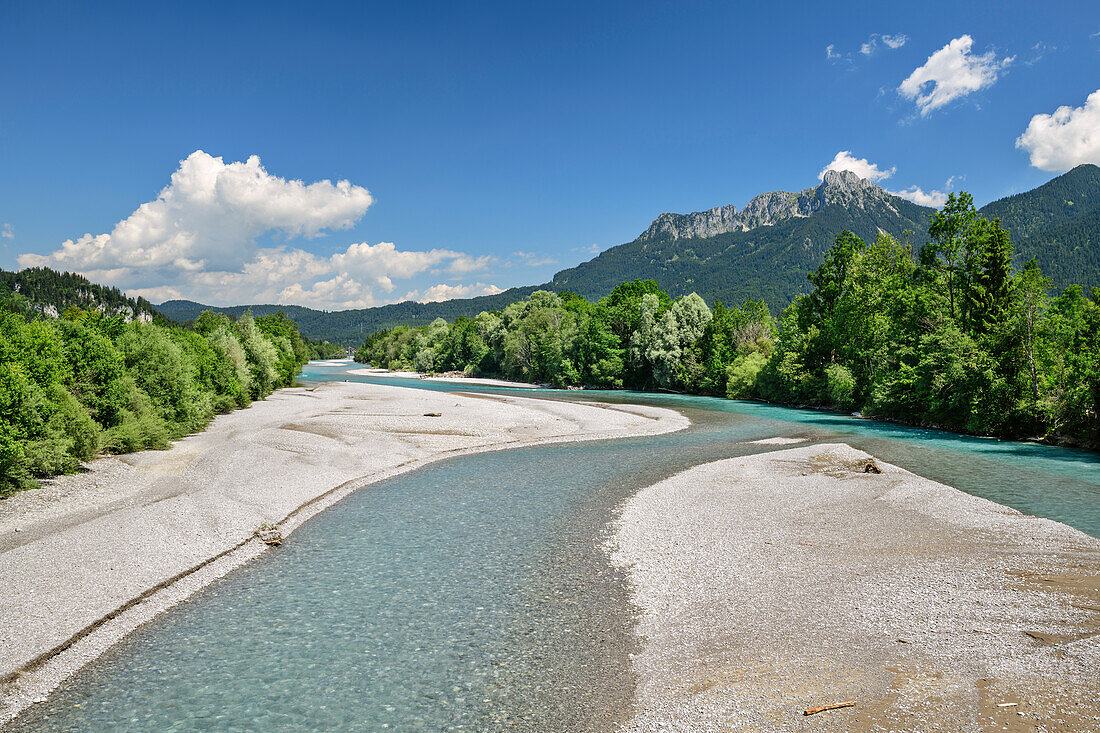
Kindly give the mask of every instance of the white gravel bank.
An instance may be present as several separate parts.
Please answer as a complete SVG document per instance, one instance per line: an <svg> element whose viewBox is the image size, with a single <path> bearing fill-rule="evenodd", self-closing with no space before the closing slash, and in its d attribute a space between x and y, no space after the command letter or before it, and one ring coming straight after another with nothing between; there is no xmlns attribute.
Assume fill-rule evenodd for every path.
<svg viewBox="0 0 1100 733"><path fill-rule="evenodd" d="M252 534L264 521L280 523L284 537L313 514L360 487L438 459L459 454L541 443L654 434L683 429L690 421L675 411L657 408L554 402L513 396L465 396L359 383L329 383L314 390L284 389L246 409L218 417L207 430L177 442L171 449L97 459L86 473L51 480L44 488L21 493L0 503L0 724L49 692L56 685L138 625L266 549Z"/></svg>
<svg viewBox="0 0 1100 733"><path fill-rule="evenodd" d="M642 650L633 663L638 677L633 731L859 731L1100 730L1100 541L1058 523L1030 517L879 462L883 474L857 473L870 457L845 445L815 445L702 465L643 490L626 502L611 548L614 562L627 568L637 606ZM803 709L854 699L856 707L804 716Z"/></svg>
<svg viewBox="0 0 1100 733"><path fill-rule="evenodd" d="M460 377L432 376L414 371L393 371L381 368L365 367L349 370L348 374L367 376L414 379L460 384L468 384L521 389L539 389L540 385L530 383L513 381L494 378L476 377Z"/></svg>

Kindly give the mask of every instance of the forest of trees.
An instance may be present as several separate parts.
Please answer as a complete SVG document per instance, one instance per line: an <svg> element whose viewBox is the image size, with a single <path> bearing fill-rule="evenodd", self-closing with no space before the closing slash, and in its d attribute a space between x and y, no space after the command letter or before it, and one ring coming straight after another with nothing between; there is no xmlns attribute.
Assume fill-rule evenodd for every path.
<svg viewBox="0 0 1100 733"><path fill-rule="evenodd" d="M312 344L300 336L297 325L280 313L254 318L249 313L234 321L224 315L204 313L187 329L160 322L143 322L70 306L57 318L47 317L29 307L28 300L10 289L0 288L0 497L34 485L35 478L77 471L79 464L101 452L122 453L147 448L164 448L174 439L203 428L215 414L244 406L291 382L303 363L339 350L330 344Z"/></svg>
<svg viewBox="0 0 1100 733"><path fill-rule="evenodd" d="M387 368L502 376L549 385L671 390L830 408L973 433L1013 437L1043 437L1097 447L1100 443L1100 290L1072 286L1052 298L1049 282L1033 261L1014 271L1009 233L998 222L979 217L968 194L951 195L945 207L931 217L927 244L916 252L885 233L869 244L847 231L838 235L822 266L809 274L812 291L799 297L775 320L764 303L751 300L734 309L717 302L713 310L695 293L673 300L653 280L625 282L595 303L573 294L540 291L499 311L416 328L401 326L371 335L357 351L356 360Z"/></svg>
<svg viewBox="0 0 1100 733"><path fill-rule="evenodd" d="M162 324L168 323L168 319L155 310L154 306L144 298L131 298L115 287L108 287L93 283L78 273L60 272L44 267L33 267L14 272L0 270L0 291L4 300L11 299L11 293L18 294L26 310L57 316L72 305L85 310L96 309L108 315L119 315L127 319L150 320Z"/></svg>

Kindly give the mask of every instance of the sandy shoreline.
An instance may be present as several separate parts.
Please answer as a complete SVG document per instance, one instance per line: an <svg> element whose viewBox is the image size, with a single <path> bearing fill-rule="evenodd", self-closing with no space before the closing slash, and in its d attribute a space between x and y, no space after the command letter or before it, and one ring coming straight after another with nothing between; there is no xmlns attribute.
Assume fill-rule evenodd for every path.
<svg viewBox="0 0 1100 733"><path fill-rule="evenodd" d="M814 445L704 464L640 491L625 504L610 547L614 562L627 570L640 614L638 632L643 650L632 661L638 680L632 731L971 730L1100 731L1100 541L1051 520L1030 517L878 461L882 475L857 472L869 456L845 445ZM852 700L857 706L804 717L804 708Z"/></svg>
<svg viewBox="0 0 1100 733"><path fill-rule="evenodd" d="M171 449L97 459L85 473L60 478L0 503L0 724L43 697L64 679L144 622L267 549L252 534L264 522L279 523L285 536L310 517L360 487L443 458L467 453L554 442L651 435L685 428L690 421L672 410L637 406L555 402L513 396L452 394L357 383L329 383L315 389L284 389L244 410L218 417L207 431L179 440Z"/></svg>

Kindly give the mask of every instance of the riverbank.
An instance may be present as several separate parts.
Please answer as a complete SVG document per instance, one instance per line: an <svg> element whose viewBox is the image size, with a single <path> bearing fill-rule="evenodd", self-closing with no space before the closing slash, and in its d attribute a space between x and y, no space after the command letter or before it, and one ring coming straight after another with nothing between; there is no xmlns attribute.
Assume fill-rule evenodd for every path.
<svg viewBox="0 0 1100 733"><path fill-rule="evenodd" d="M482 451L554 442L649 435L682 429L690 423L677 412L660 408L555 402L501 395L460 395L358 383L328 383L315 389L287 388L245 409L218 417L207 430L177 442L171 449L97 459L85 473L55 479L0 503L0 723L42 698L57 684L142 623L267 549L252 533L264 523L277 524L285 537L310 517L360 487L446 457Z"/></svg>
<svg viewBox="0 0 1100 733"><path fill-rule="evenodd" d="M414 371L395 371L381 368L365 367L350 370L346 373L361 376L367 376L414 379L460 384L465 384L522 389L535 389L544 388L549 385L544 385L493 378L481 377L450 376L432 375Z"/></svg>
<svg viewBox="0 0 1100 733"><path fill-rule="evenodd" d="M989 435L962 430L933 423L912 421L898 418L853 412L815 404L773 402L757 397L742 400L778 407L812 411L824 414L914 428L934 430L952 434L980 438L988 438L1018 443L1034 443L1100 453L1100 443L1087 441L1064 435L1054 435L1026 437L1003 435ZM393 371L381 368L366 367L359 369L349 370L352 375L416 379L443 382L475 384L518 389L565 388L548 385L485 377L439 376L413 371ZM721 395L660 389L658 393L677 394L729 399ZM584 387L568 387L574 390L589 389ZM338 362L324 362L324 364L338 365Z"/></svg>
<svg viewBox="0 0 1100 733"><path fill-rule="evenodd" d="M882 474L861 472L870 456L844 445L817 445L704 464L645 489L626 502L611 547L614 563L627 569L640 615L638 633L643 648L632 662L638 681L632 730L752 730L799 731L941 730L1082 731L1100 727L1100 541L1051 520L1030 517L878 461ZM804 716L806 708L855 700L853 707Z"/></svg>

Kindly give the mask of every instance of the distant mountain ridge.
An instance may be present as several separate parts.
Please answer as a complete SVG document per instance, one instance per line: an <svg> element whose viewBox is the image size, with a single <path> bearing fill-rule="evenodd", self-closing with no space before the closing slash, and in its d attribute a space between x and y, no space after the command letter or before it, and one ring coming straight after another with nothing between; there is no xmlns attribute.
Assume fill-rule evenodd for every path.
<svg viewBox="0 0 1100 733"><path fill-rule="evenodd" d="M808 290L807 272L819 264L836 234L847 228L869 242L882 230L916 247L927 241L928 218L936 210L902 199L851 172L826 171L819 185L796 192L768 192L755 197L741 210L731 205L688 214L662 213L635 240L606 250L591 260L558 272L550 283L511 289L497 295L432 303L407 302L359 310L328 312L295 306L251 305L257 315L282 309L301 324L304 335L352 344L362 335L400 324L423 325L440 316L448 320L500 308L539 289L576 292L590 298L603 296L625 279L652 278L674 296L698 291L709 302L739 303L749 298L764 299L775 312L785 306L798 294ZM1100 285L1100 168L1086 163L1030 191L994 201L978 211L987 218L999 217L1012 236L1018 267L1034 256L1058 289L1073 283ZM188 301L170 301L157 307L169 317L185 322L209 307ZM213 309L239 316L249 306Z"/></svg>
<svg viewBox="0 0 1100 733"><path fill-rule="evenodd" d="M281 311L298 324L301 334L312 340L328 340L338 344L355 345L369 334L403 324L424 325L441 316L449 321L464 315L474 315L485 310L499 310L514 301L523 299L542 286L528 286L506 290L498 294L467 299L425 303L410 301L370 308L339 311L323 311L295 305L263 304L217 307L186 300L167 301L156 306L159 311L173 320L184 323L194 319L205 310L212 310L236 318L250 310L256 317Z"/></svg>

